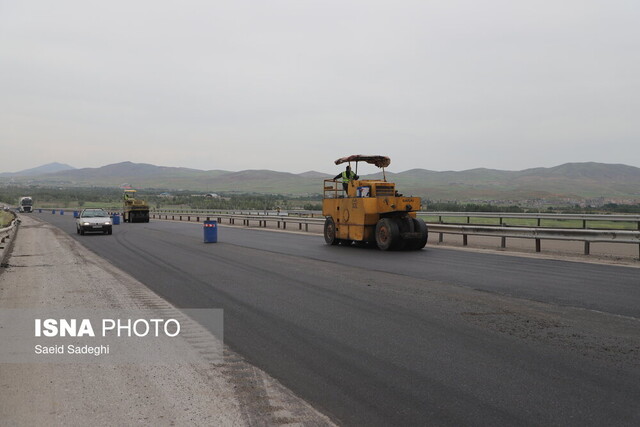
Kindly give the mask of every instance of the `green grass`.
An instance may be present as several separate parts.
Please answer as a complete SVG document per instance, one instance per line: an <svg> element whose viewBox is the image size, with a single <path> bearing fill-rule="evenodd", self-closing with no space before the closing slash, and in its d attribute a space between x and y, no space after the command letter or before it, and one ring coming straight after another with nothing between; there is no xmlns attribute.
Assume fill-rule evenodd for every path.
<svg viewBox="0 0 640 427"><path fill-rule="evenodd" d="M0 228L3 228L9 225L13 219L14 218L13 214L4 211L0 211Z"/></svg>
<svg viewBox="0 0 640 427"><path fill-rule="evenodd" d="M86 202L81 206L74 205L70 203L67 203L68 206L63 206L66 204L59 202L42 202L37 205L33 210L41 209L62 208L68 210L81 210L85 208L104 208L102 209L111 208L121 208L123 204L118 204L114 202Z"/></svg>
<svg viewBox="0 0 640 427"><path fill-rule="evenodd" d="M638 230L638 222L597 221L591 220L586 222L586 228L594 229ZM541 227L550 228L583 228L583 220L567 220L543 219L539 222ZM539 226L537 219L517 218L503 218L503 224L508 226L533 227ZM475 225L500 225L499 218L473 217L471 215L469 223ZM467 224L467 217L442 217L443 223L452 224ZM439 216L420 216L426 222L438 222Z"/></svg>

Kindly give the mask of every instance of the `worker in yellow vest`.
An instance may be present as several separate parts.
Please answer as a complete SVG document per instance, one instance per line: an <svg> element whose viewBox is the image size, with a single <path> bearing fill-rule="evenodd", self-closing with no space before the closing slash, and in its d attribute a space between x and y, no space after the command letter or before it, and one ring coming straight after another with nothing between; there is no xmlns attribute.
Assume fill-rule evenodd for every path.
<svg viewBox="0 0 640 427"><path fill-rule="evenodd" d="M334 177L334 181L341 178L344 191L347 192L349 182L352 180L356 180L360 177L354 173L351 169L350 165L347 165L345 171L339 174Z"/></svg>

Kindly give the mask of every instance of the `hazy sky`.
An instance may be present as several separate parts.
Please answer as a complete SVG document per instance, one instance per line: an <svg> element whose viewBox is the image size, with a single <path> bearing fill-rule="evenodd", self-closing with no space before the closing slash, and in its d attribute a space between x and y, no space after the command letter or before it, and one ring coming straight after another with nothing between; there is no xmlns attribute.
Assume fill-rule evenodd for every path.
<svg viewBox="0 0 640 427"><path fill-rule="evenodd" d="M207 1L24 1L0 0L0 171L14 171L57 160L78 167L93 167L126 160L203 169L268 169L298 172L309 170L334 171L333 160L347 154L386 154L392 158L391 171L413 169L458 170L479 167L510 169L555 165L572 161L594 161L640 165L640 4L637 0L473 1L305 0Z"/></svg>

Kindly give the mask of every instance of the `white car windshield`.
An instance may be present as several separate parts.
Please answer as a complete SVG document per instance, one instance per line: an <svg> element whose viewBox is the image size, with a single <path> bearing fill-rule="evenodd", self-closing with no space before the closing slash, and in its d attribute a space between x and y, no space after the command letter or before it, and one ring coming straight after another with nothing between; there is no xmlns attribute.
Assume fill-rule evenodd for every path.
<svg viewBox="0 0 640 427"><path fill-rule="evenodd" d="M81 216L85 218L98 217L108 217L109 215L104 211L100 209L101 210L85 210L82 214Z"/></svg>

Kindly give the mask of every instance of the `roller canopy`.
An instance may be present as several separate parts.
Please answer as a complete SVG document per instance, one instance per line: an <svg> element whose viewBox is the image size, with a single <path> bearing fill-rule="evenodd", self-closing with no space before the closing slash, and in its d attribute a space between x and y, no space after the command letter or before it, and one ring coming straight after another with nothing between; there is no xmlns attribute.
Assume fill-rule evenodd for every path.
<svg viewBox="0 0 640 427"><path fill-rule="evenodd" d="M357 162L362 161L367 163L372 164L380 168L388 167L390 163L390 158L385 156L373 155L375 156L363 155L350 155L352 156L343 157L336 160L335 163L337 165L348 162Z"/></svg>

